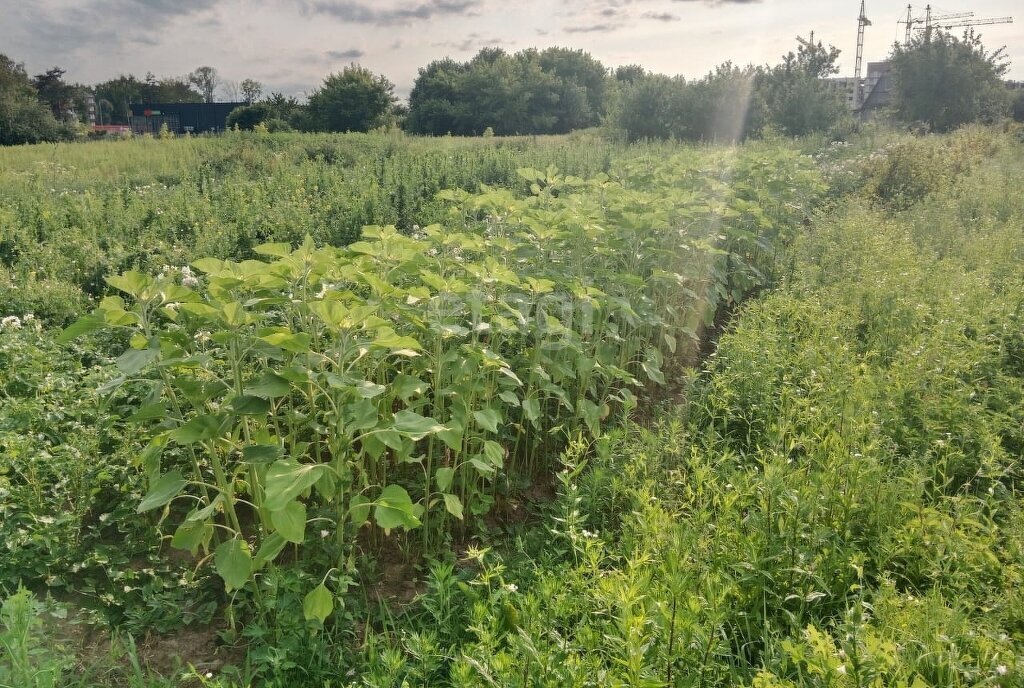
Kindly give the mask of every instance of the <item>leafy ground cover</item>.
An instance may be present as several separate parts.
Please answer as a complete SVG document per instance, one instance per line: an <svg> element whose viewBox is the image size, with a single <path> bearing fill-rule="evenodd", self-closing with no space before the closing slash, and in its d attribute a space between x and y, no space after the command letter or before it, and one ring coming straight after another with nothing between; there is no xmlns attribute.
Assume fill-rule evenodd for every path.
<svg viewBox="0 0 1024 688"><path fill-rule="evenodd" d="M359 242L330 246L323 234L255 236L244 252L216 251L197 261L197 243L178 246L192 266L161 269L164 255L96 285L100 308L57 338L58 328L14 310L0 333L0 533L4 538L1 685L490 685L1011 686L1021 682L1024 522L1018 493L1024 415L1022 201L1012 192L1024 155L1013 137L974 129L945 137L832 147L809 158L782 141L730 149L606 149L598 166L572 174L522 163L560 150L558 142L523 148L503 182L422 196L433 224L369 227ZM307 164L300 147L384 146L372 137L243 139L162 142L205 156L276 152L279 178ZM705 365L694 370L696 342L715 314L768 287L740 311ZM653 406L651 390L666 384L684 401ZM86 651L74 630L114 630ZM343 174L347 164L316 160L330 175Z"/></svg>

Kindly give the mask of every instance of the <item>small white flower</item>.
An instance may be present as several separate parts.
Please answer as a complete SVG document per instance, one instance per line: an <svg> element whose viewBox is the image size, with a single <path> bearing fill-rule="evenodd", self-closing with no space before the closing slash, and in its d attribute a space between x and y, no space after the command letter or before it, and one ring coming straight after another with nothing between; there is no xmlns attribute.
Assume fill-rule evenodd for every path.
<svg viewBox="0 0 1024 688"><path fill-rule="evenodd" d="M182 278L182 285L186 287L194 288L199 286L199 279L192 275L189 275Z"/></svg>
<svg viewBox="0 0 1024 688"><path fill-rule="evenodd" d="M177 311L181 304L177 302L166 303L165 308L173 312Z"/></svg>
<svg viewBox="0 0 1024 688"><path fill-rule="evenodd" d="M206 678L208 679L213 678L213 673L211 672L206 672L205 677Z"/></svg>
<svg viewBox="0 0 1024 688"><path fill-rule="evenodd" d="M35 318L34 314L30 313L26 313L22 318L23 323L28 323L33 321L36 319Z"/></svg>
<svg viewBox="0 0 1024 688"><path fill-rule="evenodd" d="M20 329L22 325L20 318L12 315L3 318L0 322L0 327L7 329Z"/></svg>
<svg viewBox="0 0 1024 688"><path fill-rule="evenodd" d="M320 532L320 536L322 539L328 537L330 533L328 530L321 530Z"/></svg>
<svg viewBox="0 0 1024 688"><path fill-rule="evenodd" d="M515 583L509 583L505 585L506 590L512 593L514 593L518 591L518 587Z"/></svg>
<svg viewBox="0 0 1024 688"><path fill-rule="evenodd" d="M1000 665L995 668L996 675L1005 676L1008 672L1008 668L1004 665Z"/></svg>
<svg viewBox="0 0 1024 688"><path fill-rule="evenodd" d="M845 675L846 673L846 669L845 665L841 665L835 670L841 675Z"/></svg>

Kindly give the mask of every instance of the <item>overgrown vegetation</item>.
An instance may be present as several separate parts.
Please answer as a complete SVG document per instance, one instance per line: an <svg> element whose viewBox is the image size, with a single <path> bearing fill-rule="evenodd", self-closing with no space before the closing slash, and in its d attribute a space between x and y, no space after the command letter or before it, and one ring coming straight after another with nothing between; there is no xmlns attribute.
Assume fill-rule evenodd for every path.
<svg viewBox="0 0 1024 688"><path fill-rule="evenodd" d="M1023 205L1014 191L1024 156L1015 136L979 129L920 139L881 135L838 145L780 140L729 148L625 147L593 139L418 141L391 136L236 135L222 139L120 142L62 147L60 166L38 161L42 148L3 151L6 174L0 214L18 233L2 246L8 283L0 336L0 631L0 685L287 685L1014 686L1024 670L1024 548L1019 463L1024 444ZM711 357L700 363L696 345L716 314L738 311ZM74 629L112 629L98 647L76 639ZM340 213L366 230L327 223Z"/></svg>

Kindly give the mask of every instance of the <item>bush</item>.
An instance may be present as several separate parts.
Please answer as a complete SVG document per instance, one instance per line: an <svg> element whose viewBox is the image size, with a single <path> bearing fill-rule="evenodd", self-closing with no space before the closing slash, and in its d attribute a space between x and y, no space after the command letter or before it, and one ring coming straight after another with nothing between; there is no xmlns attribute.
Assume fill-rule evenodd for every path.
<svg viewBox="0 0 1024 688"><path fill-rule="evenodd" d="M1017 122L1024 122L1024 90L1021 90L1014 100L1011 109L1011 117Z"/></svg>
<svg viewBox="0 0 1024 688"><path fill-rule="evenodd" d="M260 103L249 105L241 106L233 110L228 116L226 120L227 129L253 130L256 125L266 122L270 117L270 109L266 104Z"/></svg>

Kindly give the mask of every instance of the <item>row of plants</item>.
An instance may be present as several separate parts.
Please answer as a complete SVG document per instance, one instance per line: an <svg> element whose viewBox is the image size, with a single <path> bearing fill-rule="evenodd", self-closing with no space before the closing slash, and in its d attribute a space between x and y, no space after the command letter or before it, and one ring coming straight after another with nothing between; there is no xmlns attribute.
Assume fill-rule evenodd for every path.
<svg viewBox="0 0 1024 688"><path fill-rule="evenodd" d="M562 454L557 496L537 524L434 567L421 603L352 649L321 644L340 666L355 666L353 685L548 686L747 686L759 688L806 686L1017 686L1024 680L1024 511L1020 498L1024 403L1024 270L1024 202L1008 192L1024 165L1020 144L994 136L989 155L939 196L929 195L901 212L872 207L870 198L847 198L796 242L793 274L781 288L743 307L703 370L689 378L686 407L663 406L646 428L632 422L596 440L581 433Z"/></svg>
<svg viewBox="0 0 1024 688"><path fill-rule="evenodd" d="M89 308L88 299L106 295L105 276L133 269L156 272L164 264L181 265L200 255L240 260L254 257L253 247L266 242L300 243L308 233L319 243L346 244L358 238L363 225L396 225L407 231L415 224L425 225L443 220L446 207L435 198L440 189L476 190L479 183L524 188L516 169L554 165L570 174L589 176L608 170L612 158L625 154L624 148L593 137L567 137L549 140L440 140L431 144L401 136L376 134L338 136L237 134L217 139L148 140L105 142L90 146L59 144L0 151L0 288L0 316L31 312L48 322L65 325Z"/></svg>
<svg viewBox="0 0 1024 688"><path fill-rule="evenodd" d="M229 592L239 590L261 614L266 577L260 575L288 550L315 582L304 598L305 617L323 624L356 579L356 545L367 523L370 543L381 547L392 529L420 530L416 552L427 553L489 511L498 496L548 478L563 438L582 430L597 438L610 415L634 408L637 389L664 383L663 359L691 348L720 307L765 284L774 270L775 247L798 227L822 186L808 159L784 150L755 147L712 156L689 151L662 161L627 162L620 177L602 175L589 180L526 168L518 171L531 190L524 197L507 188L441 192L449 220L406 236L392 227L365 227L362 240L343 248L317 245L309 236L298 250L283 242L255 248L266 259L234 262L209 257L155 276L132 271L106 280L124 296L106 296L97 311L64 332L65 341L97 327L123 328L130 345L115 361L120 374L101 390L118 393L131 434L149 439L138 460L149 482L139 512L160 511L173 532L170 544L211 562Z"/></svg>

